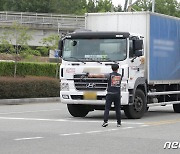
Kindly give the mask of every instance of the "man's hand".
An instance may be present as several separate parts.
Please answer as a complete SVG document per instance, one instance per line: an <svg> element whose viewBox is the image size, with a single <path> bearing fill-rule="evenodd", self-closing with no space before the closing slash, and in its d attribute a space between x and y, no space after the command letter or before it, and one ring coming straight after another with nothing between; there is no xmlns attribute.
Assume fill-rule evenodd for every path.
<svg viewBox="0 0 180 154"><path fill-rule="evenodd" d="M89 77L89 73L88 72L86 73L80 77L82 78L80 79L88 78Z"/></svg>

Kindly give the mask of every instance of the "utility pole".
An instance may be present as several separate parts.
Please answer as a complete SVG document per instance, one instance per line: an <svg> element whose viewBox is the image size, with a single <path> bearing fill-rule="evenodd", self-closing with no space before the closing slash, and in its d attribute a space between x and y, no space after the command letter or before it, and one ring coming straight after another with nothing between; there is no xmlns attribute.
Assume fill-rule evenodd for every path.
<svg viewBox="0 0 180 154"><path fill-rule="evenodd" d="M128 11L127 10L128 0L125 0L124 8L124 12Z"/></svg>
<svg viewBox="0 0 180 154"><path fill-rule="evenodd" d="M137 0L133 2L131 1L133 0L129 0L129 5L128 2L128 0L126 0L125 3L126 9L127 7L126 11L131 12L132 10L132 6L138 2L140 0ZM128 3L128 7L127 6L127 5ZM124 10L125 10L125 9L124 8Z"/></svg>
<svg viewBox="0 0 180 154"><path fill-rule="evenodd" d="M155 0L152 0L152 11L154 14L155 8Z"/></svg>
<svg viewBox="0 0 180 154"><path fill-rule="evenodd" d="M131 12L132 4L132 0L129 0L128 12Z"/></svg>

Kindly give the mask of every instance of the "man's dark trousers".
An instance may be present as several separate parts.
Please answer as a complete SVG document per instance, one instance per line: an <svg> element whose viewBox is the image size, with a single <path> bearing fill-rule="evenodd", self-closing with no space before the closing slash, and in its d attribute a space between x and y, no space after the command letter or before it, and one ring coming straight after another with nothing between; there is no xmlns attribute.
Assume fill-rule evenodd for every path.
<svg viewBox="0 0 180 154"><path fill-rule="evenodd" d="M121 116L120 109L121 111L120 99L120 95L118 94L107 94L106 97L105 111L104 114L104 122L108 122L109 112L109 111L111 107L112 102L114 102L116 114L117 123L120 124L121 124Z"/></svg>

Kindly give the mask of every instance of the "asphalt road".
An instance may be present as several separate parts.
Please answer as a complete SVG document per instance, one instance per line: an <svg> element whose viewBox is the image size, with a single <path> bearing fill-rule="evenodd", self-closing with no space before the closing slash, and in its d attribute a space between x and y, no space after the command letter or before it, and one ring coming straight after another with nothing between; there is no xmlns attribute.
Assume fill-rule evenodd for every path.
<svg viewBox="0 0 180 154"><path fill-rule="evenodd" d="M167 153L180 154L180 149L179 145L180 141L180 135L179 131L180 125L180 114L174 113L171 106L150 108L149 112L147 112L143 118L134 120L126 119L122 110L122 127L118 128L116 126L115 114L112 110L110 114L109 126L105 128L101 127L103 116L103 111L96 111L89 113L87 117L83 118L77 118L71 117L66 108L66 105L59 103L48 103L44 104L39 104L9 105L0 106L0 153L3 154L102 154L165 154ZM165 142L177 142L175 148L179 147L176 149L164 149Z"/></svg>

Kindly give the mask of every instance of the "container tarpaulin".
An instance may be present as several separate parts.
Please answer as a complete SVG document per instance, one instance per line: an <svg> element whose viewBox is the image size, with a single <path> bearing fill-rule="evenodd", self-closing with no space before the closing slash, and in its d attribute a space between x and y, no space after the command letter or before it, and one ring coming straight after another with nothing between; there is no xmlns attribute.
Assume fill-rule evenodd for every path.
<svg viewBox="0 0 180 154"><path fill-rule="evenodd" d="M150 14L150 44L149 75L149 80L151 81L155 81L157 82L161 80L170 81L175 80L180 82L180 20L177 20L177 18L170 18L166 16L162 16L154 14Z"/></svg>

